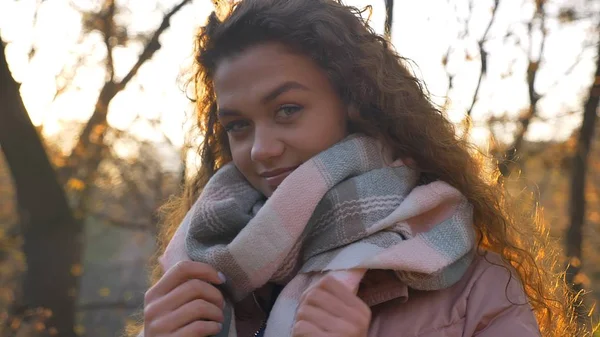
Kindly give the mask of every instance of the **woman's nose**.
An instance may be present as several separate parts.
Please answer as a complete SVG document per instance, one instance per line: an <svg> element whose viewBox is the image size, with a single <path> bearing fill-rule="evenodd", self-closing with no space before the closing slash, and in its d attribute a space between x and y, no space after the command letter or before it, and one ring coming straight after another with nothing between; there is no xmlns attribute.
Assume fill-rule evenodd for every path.
<svg viewBox="0 0 600 337"><path fill-rule="evenodd" d="M256 162L263 162L272 160L274 158L281 156L285 148L284 143L276 134L275 130L264 127L262 128L256 128L255 131L253 144L251 152L251 159Z"/></svg>

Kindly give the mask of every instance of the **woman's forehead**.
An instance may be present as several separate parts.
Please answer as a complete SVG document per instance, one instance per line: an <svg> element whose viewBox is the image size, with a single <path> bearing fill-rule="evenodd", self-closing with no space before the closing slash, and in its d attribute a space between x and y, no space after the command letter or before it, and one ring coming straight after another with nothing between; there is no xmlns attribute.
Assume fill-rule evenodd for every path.
<svg viewBox="0 0 600 337"><path fill-rule="evenodd" d="M289 86L311 90L317 90L324 85L328 85L327 77L324 71L307 56L291 52L281 45L274 43L270 44L263 44L250 48L235 56L222 60L217 67L214 78L215 91L219 105L223 105L232 100L238 100L242 97L249 96L257 100L264 98L272 91L285 84Z"/></svg>

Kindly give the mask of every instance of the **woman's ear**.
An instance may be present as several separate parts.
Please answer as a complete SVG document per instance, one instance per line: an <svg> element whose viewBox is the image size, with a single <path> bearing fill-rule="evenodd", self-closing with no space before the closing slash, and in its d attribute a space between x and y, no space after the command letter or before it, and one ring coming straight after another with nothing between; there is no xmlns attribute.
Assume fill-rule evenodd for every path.
<svg viewBox="0 0 600 337"><path fill-rule="evenodd" d="M347 111L349 120L356 120L360 118L360 115L359 110L356 104L354 103L349 103L348 106Z"/></svg>
<svg viewBox="0 0 600 337"><path fill-rule="evenodd" d="M356 121L360 120L360 113L358 108L356 104L352 103L350 103L347 107L347 133L349 134L356 133L358 130Z"/></svg>

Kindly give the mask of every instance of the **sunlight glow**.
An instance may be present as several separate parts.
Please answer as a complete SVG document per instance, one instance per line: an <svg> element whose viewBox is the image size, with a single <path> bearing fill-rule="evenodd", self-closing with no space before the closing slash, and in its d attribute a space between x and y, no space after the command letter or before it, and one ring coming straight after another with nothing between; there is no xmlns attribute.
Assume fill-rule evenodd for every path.
<svg viewBox="0 0 600 337"><path fill-rule="evenodd" d="M34 125L43 125L45 135L57 135L70 121L85 121L93 111L95 101L105 79L104 61L106 53L99 33L83 36L79 9L90 9L93 4L85 1L74 1L75 8L65 1L45 1L40 5L35 28L32 23L36 0L0 2L0 30L3 38L8 44L6 52L14 77L22 83L21 93ZM113 127L132 132L143 139L158 140L157 129L139 122L143 119L159 120L158 128L177 146L182 146L186 115L191 115L193 109L183 92L181 77L189 73L195 29L205 21L212 8L211 1L198 0L172 18L171 27L160 39L162 47L140 70L136 77L112 100L108 120ZM396 4L392 35L394 45L400 54L416 62L415 72L423 78L436 103L443 104L448 83L441 60L460 25L448 14L455 10L445 0L425 0ZM566 138L578 123L578 119L562 112L580 109L580 99L565 101L565 97L575 97L589 82L592 53L584 55L582 64L570 77L559 78L581 49L581 31L585 27L574 25L566 30L550 26L544 61L549 71L540 71L537 90L551 93L539 103L542 116L551 120L533 122L528 137L532 139ZM522 75L503 78L508 71L506 63L490 62L487 77L480 90L481 98L472 110L475 121L472 138L484 145L489 137L486 125L476 124L490 114L516 116L528 102L527 92ZM461 62L455 57L448 67L455 75L455 86L447 113L453 121L460 121L471 100L479 70L476 40L482 34L491 14L492 1L480 1L476 7L471 25L473 38L464 45L473 61ZM176 3L172 0L160 2L160 12L151 1L128 1L128 9L116 18L126 24L129 34L146 34L154 30L162 18L162 14ZM498 18L490 33L492 37L506 31L507 26L527 17L532 9L514 1L503 2L498 11ZM121 79L134 63L143 46L143 40L134 39L125 46L117 47L113 50L116 78ZM347 4L361 8L372 4L371 24L378 33L383 33L385 10L383 1L349 0ZM523 52L517 48L507 48L499 38L487 42L486 49L496 60ZM521 58L512 66L514 74L525 74L526 60ZM70 87L55 99L58 83L71 83ZM28 55L33 45L36 52L30 61ZM76 73L61 72L78 66ZM466 6L455 8L464 15ZM458 52L461 45L454 45ZM556 83L551 89L548 83Z"/></svg>

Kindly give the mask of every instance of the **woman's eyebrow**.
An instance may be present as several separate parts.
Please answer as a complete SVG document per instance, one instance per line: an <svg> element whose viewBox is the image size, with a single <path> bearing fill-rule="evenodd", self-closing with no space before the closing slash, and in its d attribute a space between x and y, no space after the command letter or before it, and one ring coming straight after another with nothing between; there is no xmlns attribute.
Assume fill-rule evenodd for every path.
<svg viewBox="0 0 600 337"><path fill-rule="evenodd" d="M297 89L302 90L309 91L310 89L303 85L295 81L288 81L283 83L274 89L262 98L261 103L265 104L273 100L282 94L288 91Z"/></svg>
<svg viewBox="0 0 600 337"><path fill-rule="evenodd" d="M262 103L265 104L273 100L283 93L293 90L298 90L311 91L308 87L295 81L286 81L274 89L264 96L261 100ZM239 111L231 109L224 108L218 110L217 114L218 118L232 117L236 117L242 115Z"/></svg>
<svg viewBox="0 0 600 337"><path fill-rule="evenodd" d="M230 109L219 109L217 112L217 114L218 118L231 117L236 117L241 115L241 113L239 111Z"/></svg>

